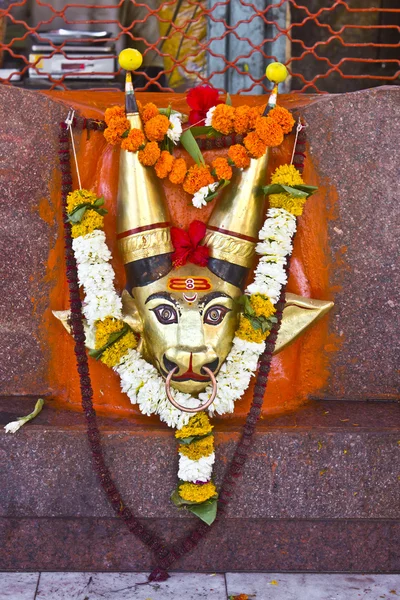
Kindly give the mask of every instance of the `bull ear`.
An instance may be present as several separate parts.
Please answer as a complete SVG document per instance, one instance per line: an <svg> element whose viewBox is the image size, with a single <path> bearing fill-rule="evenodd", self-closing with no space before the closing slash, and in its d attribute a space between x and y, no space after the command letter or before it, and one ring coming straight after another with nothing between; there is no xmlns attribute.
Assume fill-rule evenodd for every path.
<svg viewBox="0 0 400 600"><path fill-rule="evenodd" d="M52 311L53 315L60 321L68 333L71 335L71 327L70 322L71 310L64 310L62 311ZM85 346L90 349L95 348L95 341L94 337L93 332L88 326L86 321L84 318L83 323L85 335Z"/></svg>
<svg viewBox="0 0 400 600"><path fill-rule="evenodd" d="M311 325L315 323L331 310L334 304L332 301L324 301L306 298L294 294L288 293L285 296L285 305L281 325L275 347L274 354L278 353L304 333Z"/></svg>
<svg viewBox="0 0 400 600"><path fill-rule="evenodd" d="M123 307L123 318L124 322L128 324L135 333L143 334L143 322L140 315L135 299L131 296L127 290L123 290L121 298Z"/></svg>

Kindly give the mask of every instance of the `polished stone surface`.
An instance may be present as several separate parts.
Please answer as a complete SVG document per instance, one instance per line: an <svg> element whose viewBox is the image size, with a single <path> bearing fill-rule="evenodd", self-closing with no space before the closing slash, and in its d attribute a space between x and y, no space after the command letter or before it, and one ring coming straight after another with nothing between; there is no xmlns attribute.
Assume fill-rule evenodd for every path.
<svg viewBox="0 0 400 600"><path fill-rule="evenodd" d="M368 600L393 599L400 596L400 575L356 575L324 574L240 573L226 573L228 595L238 595L245 592L250 598L258 600Z"/></svg>
<svg viewBox="0 0 400 600"><path fill-rule="evenodd" d="M400 412L396 404L326 403L313 404L292 415L260 421L243 477L238 480L235 497L225 513L228 518L264 518L269 519L308 518L345 519L365 518L400 519L400 493L397 468L399 451ZM3 467L0 476L0 516L22 517L112 517L113 513L99 485L93 468L81 415L67 414L63 425L62 416L47 403L41 415L14 435L6 434L0 429L0 455ZM177 453L172 431L127 425L119 420L100 420L107 462L127 503L135 507L136 516L143 518L193 519L184 511L177 511L168 498L176 485ZM216 431L216 482L220 483L239 436L240 427L220 427ZM21 411L24 400L12 399L13 405L0 399L0 418L4 409L3 421L13 420L10 410Z"/></svg>
<svg viewBox="0 0 400 600"><path fill-rule="evenodd" d="M313 163L324 191L321 199L334 219L329 220L329 251L333 260L333 268L329 275L335 306L330 317L331 331L339 347L330 360L330 382L320 396L358 399L398 397L399 389L400 331L398 290L400 283L400 262L398 258L398 248L400 179L397 147L400 124L400 86L387 86L346 94L320 96L302 110L308 125L307 134L309 142L308 158Z"/></svg>
<svg viewBox="0 0 400 600"><path fill-rule="evenodd" d="M39 331L47 308L51 283L48 279L46 269L49 252L53 246L57 235L57 227L51 210L54 170L57 165L58 138L59 122L65 118L68 111L65 107L39 94L5 85L0 85L0 145L1 149L0 168L0 207L1 211L0 230L1 275L3 289L0 298L0 323L2 360L0 366L0 394L43 394L49 392L46 377L48 350Z"/></svg>
<svg viewBox="0 0 400 600"><path fill-rule="evenodd" d="M222 572L229 570L324 572L360 572L383 573L400 572L400 521L377 519L290 520L278 519L224 519L217 523L195 549L174 563L173 567L180 571ZM35 570L135 571L153 570L156 560L147 548L132 535L119 519L94 519L82 518L69 518L0 519L0 570L30 569ZM141 521L171 543L190 532L194 524L193 520L185 519L165 520L151 519Z"/></svg>

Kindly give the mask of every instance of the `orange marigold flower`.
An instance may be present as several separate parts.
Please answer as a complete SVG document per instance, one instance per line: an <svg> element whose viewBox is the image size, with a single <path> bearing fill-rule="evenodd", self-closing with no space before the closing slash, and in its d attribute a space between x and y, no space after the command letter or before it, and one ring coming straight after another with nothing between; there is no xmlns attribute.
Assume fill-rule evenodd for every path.
<svg viewBox="0 0 400 600"><path fill-rule="evenodd" d="M214 178L211 174L209 165L193 165L188 171L185 178L183 185L183 189L190 194L195 194L200 188L214 183Z"/></svg>
<svg viewBox="0 0 400 600"><path fill-rule="evenodd" d="M280 125L282 129L284 134L287 134L291 132L295 123L294 119L292 115L288 110L281 106L277 106L269 112L268 116L273 119L276 123Z"/></svg>
<svg viewBox="0 0 400 600"><path fill-rule="evenodd" d="M213 112L212 121L212 127L217 131L225 135L231 134L234 130L235 109L231 106L224 104L218 104Z"/></svg>
<svg viewBox="0 0 400 600"><path fill-rule="evenodd" d="M152 141L152 142L147 143L143 150L139 150L138 157L142 165L147 166L151 166L155 164L159 158L161 153L159 146L156 142Z"/></svg>
<svg viewBox="0 0 400 600"><path fill-rule="evenodd" d="M165 179L170 171L171 171L174 160L174 158L169 152L165 150L161 152L160 158L157 161L155 165L155 169L157 176L161 179Z"/></svg>
<svg viewBox="0 0 400 600"><path fill-rule="evenodd" d="M257 120L263 113L264 107L265 109L265 105L263 106L258 106L249 108L248 115L249 124L248 125L249 130L255 129L255 125Z"/></svg>
<svg viewBox="0 0 400 600"><path fill-rule="evenodd" d="M109 125L111 120L115 119L116 118L126 118L125 111L124 107L117 105L116 105L106 109L105 114L105 121L107 125Z"/></svg>
<svg viewBox="0 0 400 600"><path fill-rule="evenodd" d="M245 148L241 144L231 145L228 151L228 155L230 159L235 165L236 167L241 168L247 168L250 164L250 158Z"/></svg>
<svg viewBox="0 0 400 600"><path fill-rule="evenodd" d="M265 154L267 149L267 145L260 139L256 132L251 132L245 137L243 142L250 155L256 158L259 158Z"/></svg>
<svg viewBox="0 0 400 600"><path fill-rule="evenodd" d="M121 148L128 151L132 152L136 152L145 142L145 137L143 133L140 129L134 128L129 132L127 137L122 139Z"/></svg>
<svg viewBox="0 0 400 600"><path fill-rule="evenodd" d="M269 116L267 117L261 117L256 121L256 125L255 129L256 133L263 143L269 146L279 146L283 142L284 136L281 126Z"/></svg>
<svg viewBox="0 0 400 600"><path fill-rule="evenodd" d="M223 157L219 157L212 162L212 166L215 172L215 174L218 180L230 180L232 177L232 169L227 160Z"/></svg>
<svg viewBox="0 0 400 600"><path fill-rule="evenodd" d="M159 111L157 107L154 103L150 102L146 104L145 104L141 110L141 117L144 123L148 122L150 119L158 115L159 115Z"/></svg>
<svg viewBox="0 0 400 600"><path fill-rule="evenodd" d="M234 130L236 133L241 134L247 133L249 126L249 117L248 115L249 111L249 107L245 106L240 106L235 109Z"/></svg>
<svg viewBox="0 0 400 600"><path fill-rule="evenodd" d="M169 180L174 184L179 184L183 183L185 177L187 172L187 167L185 159L181 158L176 158L173 163L172 168L169 174Z"/></svg>
<svg viewBox="0 0 400 600"><path fill-rule="evenodd" d="M120 130L122 129L120 128L109 127L104 130L104 136L107 142L113 145L115 145L120 144L122 139L121 136L123 132L127 129Z"/></svg>
<svg viewBox="0 0 400 600"><path fill-rule="evenodd" d="M159 114L149 119L145 124L145 134L149 141L162 141L167 133L169 126L169 119L164 115Z"/></svg>

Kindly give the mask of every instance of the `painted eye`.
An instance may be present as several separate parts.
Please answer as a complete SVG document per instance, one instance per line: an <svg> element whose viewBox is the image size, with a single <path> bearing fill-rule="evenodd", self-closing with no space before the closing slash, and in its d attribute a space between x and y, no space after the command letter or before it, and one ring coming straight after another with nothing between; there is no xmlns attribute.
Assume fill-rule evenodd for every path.
<svg viewBox="0 0 400 600"><path fill-rule="evenodd" d="M155 314L159 322L163 324L170 324L178 322L178 318L176 310L171 306L166 304L162 304L151 310L155 313Z"/></svg>
<svg viewBox="0 0 400 600"><path fill-rule="evenodd" d="M217 305L209 308L206 312L204 316L204 323L211 325L217 325L221 323L225 316L231 309L225 307L223 306Z"/></svg>

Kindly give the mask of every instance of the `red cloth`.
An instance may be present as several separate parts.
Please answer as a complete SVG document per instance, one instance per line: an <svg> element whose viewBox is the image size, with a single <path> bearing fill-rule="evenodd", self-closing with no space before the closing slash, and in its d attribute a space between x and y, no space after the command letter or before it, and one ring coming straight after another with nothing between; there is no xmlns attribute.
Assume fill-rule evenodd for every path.
<svg viewBox="0 0 400 600"><path fill-rule="evenodd" d="M182 266L188 262L202 266L207 266L209 255L209 247L199 244L206 234L206 225L200 221L196 220L190 224L188 231L175 227L171 227L171 238L175 251L172 256L172 260L174 267L178 267Z"/></svg>

